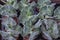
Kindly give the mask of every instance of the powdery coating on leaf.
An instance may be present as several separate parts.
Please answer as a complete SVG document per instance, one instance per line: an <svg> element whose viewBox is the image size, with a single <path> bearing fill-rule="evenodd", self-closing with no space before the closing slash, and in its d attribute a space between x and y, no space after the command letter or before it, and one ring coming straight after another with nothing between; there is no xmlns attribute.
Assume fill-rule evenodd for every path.
<svg viewBox="0 0 60 40"><path fill-rule="evenodd" d="M20 40L20 38L24 39L25 40L35 40L33 39L37 38L37 35L39 35L40 33L41 37L39 37L38 38L42 40L44 39L40 38L43 37L45 39L49 40L53 40L53 37L55 39L59 37L59 32L58 25L55 19L58 19L59 17L59 12L60 14L59 10L60 8L59 6L56 10L55 8L55 12L54 9L55 3L51 3L51 1L49 0L19 0L21 1L17 0L7 0L6 4L1 6L0 7L0 14L3 16L1 18L2 22L0 24L2 24L1 28L2 26L2 31L0 28L0 34L1 34L3 39L8 40ZM19 14L17 15L18 12L15 10L19 10L20 11ZM19 16L19 17L16 16L20 15ZM16 2L19 1L18 3Z"/></svg>

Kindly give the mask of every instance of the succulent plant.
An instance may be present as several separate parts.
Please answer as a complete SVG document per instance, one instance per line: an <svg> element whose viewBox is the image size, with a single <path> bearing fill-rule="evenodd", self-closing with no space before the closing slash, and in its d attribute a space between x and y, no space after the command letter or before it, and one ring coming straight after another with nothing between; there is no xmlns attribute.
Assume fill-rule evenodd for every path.
<svg viewBox="0 0 60 40"><path fill-rule="evenodd" d="M1 25L2 28L0 30L0 34L2 35L2 39L7 40L20 40L22 39L18 39L22 36L24 40L28 40L26 39L31 40L33 40L38 37L36 36L40 34L41 35L43 36L39 37L39 39L36 40L42 39L41 40L47 39L45 40L53 40L58 38L60 34L59 35L60 30L58 29L58 25L57 20L60 19L59 15L60 16L59 12L60 14L59 9L60 11L60 7L58 7L58 8L54 10L55 7L53 6L57 5L55 3L51 3L51 0L7 0L5 3L5 5L0 5L0 15L2 15L1 20L3 21L0 23L2 26ZM45 39L40 38L43 37ZM22 35L19 35L20 34Z"/></svg>

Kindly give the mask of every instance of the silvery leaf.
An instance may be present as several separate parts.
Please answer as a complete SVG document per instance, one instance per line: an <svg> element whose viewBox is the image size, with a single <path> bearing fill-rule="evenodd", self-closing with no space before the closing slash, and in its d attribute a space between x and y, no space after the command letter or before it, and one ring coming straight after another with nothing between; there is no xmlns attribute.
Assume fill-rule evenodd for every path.
<svg viewBox="0 0 60 40"><path fill-rule="evenodd" d="M59 12L60 8L60 5L56 10L55 8L54 15L55 16L58 18L56 19L60 19L60 10Z"/></svg>

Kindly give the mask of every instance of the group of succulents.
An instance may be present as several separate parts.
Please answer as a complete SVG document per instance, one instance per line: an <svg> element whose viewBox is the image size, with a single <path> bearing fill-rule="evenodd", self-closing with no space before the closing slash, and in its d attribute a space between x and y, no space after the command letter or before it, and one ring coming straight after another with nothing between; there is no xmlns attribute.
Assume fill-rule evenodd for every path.
<svg viewBox="0 0 60 40"><path fill-rule="evenodd" d="M6 0L8 1L4 2L5 4L4 5L0 5L0 36L3 36L1 37L2 39L0 40L56 40L59 36L60 38L60 22L59 24L60 20L60 6L55 9L55 7L56 3L52 3L51 0Z"/></svg>

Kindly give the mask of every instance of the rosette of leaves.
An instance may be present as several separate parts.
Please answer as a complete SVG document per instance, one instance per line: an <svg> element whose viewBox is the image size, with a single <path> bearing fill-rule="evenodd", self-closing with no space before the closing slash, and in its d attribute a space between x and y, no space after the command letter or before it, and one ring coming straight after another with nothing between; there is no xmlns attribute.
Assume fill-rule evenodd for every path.
<svg viewBox="0 0 60 40"><path fill-rule="evenodd" d="M52 4L51 3L51 1L49 0L38 0L38 3L37 3L40 8L44 7L44 6Z"/></svg>
<svg viewBox="0 0 60 40"><path fill-rule="evenodd" d="M17 14L15 13L17 13L15 9L10 5L4 5L4 6L0 8L0 14L3 15L13 16L17 16Z"/></svg>
<svg viewBox="0 0 60 40"><path fill-rule="evenodd" d="M5 27L5 30L12 29L15 27L12 27L16 25L16 22L11 18L9 17L4 19L3 17L2 26Z"/></svg>
<svg viewBox="0 0 60 40"><path fill-rule="evenodd" d="M32 17L24 23L23 34L23 35L27 36L25 35L36 33L34 32L38 32L37 35L40 31L40 27L42 23L40 19L39 20L38 15L34 15L34 17L32 14ZM32 32L32 30L33 30L33 31ZM34 34L34 36L35 36L35 35ZM31 36L30 35L30 37L31 37Z"/></svg>
<svg viewBox="0 0 60 40"><path fill-rule="evenodd" d="M42 26L42 28L41 28L43 33L47 33L48 36L48 33L51 38L55 38L55 39L59 37L59 32L58 27L56 21L55 21L51 19L48 19L44 21L45 25L46 26ZM43 25L44 25L44 24L43 23Z"/></svg>
<svg viewBox="0 0 60 40"><path fill-rule="evenodd" d="M51 4L51 1L49 0L38 0L38 5L40 9L41 14L44 16L44 15L51 16L53 12L54 6L56 4Z"/></svg>

